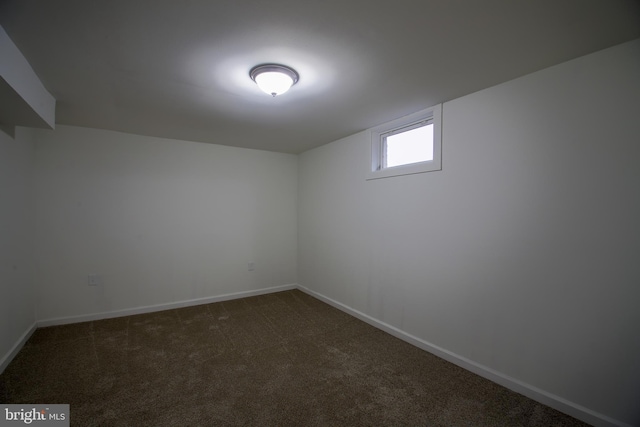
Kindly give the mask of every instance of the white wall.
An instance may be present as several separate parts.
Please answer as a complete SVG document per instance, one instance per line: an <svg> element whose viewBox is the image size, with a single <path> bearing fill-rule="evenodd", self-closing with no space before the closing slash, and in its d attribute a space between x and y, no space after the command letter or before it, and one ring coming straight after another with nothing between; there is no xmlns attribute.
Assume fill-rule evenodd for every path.
<svg viewBox="0 0 640 427"><path fill-rule="evenodd" d="M302 154L299 163L299 284L456 355L568 401L601 418L640 425L640 114L640 40L635 40L443 104L443 171L365 182L369 150L369 133L363 132Z"/></svg>
<svg viewBox="0 0 640 427"><path fill-rule="evenodd" d="M35 305L33 254L33 233L34 217L33 184L34 165L33 132L29 129L17 127L13 139L0 130L0 372L4 369L3 362L10 361L10 354L23 335L29 332L36 322Z"/></svg>
<svg viewBox="0 0 640 427"><path fill-rule="evenodd" d="M38 304L38 319L43 320L100 313L209 297L296 283L297 245L297 156L206 144L147 137L102 130L60 126L54 131L38 130L36 156L36 220ZM101 274L104 283L94 288L87 285L88 274ZM248 271L248 262L255 262L255 271Z"/></svg>

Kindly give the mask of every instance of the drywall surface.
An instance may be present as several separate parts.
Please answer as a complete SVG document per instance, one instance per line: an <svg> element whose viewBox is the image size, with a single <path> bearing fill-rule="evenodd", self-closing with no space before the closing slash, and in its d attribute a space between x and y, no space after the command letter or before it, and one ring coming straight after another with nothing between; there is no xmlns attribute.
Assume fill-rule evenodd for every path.
<svg viewBox="0 0 640 427"><path fill-rule="evenodd" d="M441 348L590 411L619 422L640 425L640 206L640 119L640 40L586 56L443 104L443 171L366 181L364 172L369 163L369 132L363 132L302 154L299 163L299 284Z"/></svg>
<svg viewBox="0 0 640 427"><path fill-rule="evenodd" d="M296 283L297 229L297 157L293 155L141 136L109 131L65 126L60 126L54 131L38 130L36 152L36 192L37 196L36 249L39 320L110 312L138 307L165 304ZM97 286L88 286L88 275L97 275ZM254 263L254 271L248 271L248 263Z"/></svg>
<svg viewBox="0 0 640 427"><path fill-rule="evenodd" d="M46 89L20 51L9 37L5 30L0 26L0 68L0 110L0 122L6 125L16 125L41 127L51 129L55 127L55 99Z"/></svg>
<svg viewBox="0 0 640 427"><path fill-rule="evenodd" d="M23 336L36 323L33 253L33 245L34 205L33 198L34 148L32 131L25 128L17 127L13 139L0 130L0 361L4 360Z"/></svg>

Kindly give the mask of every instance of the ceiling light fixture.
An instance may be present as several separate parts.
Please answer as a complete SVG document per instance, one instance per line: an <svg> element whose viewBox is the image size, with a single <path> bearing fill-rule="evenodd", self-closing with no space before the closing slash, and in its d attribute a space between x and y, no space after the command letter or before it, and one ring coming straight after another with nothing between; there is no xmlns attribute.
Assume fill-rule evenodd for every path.
<svg viewBox="0 0 640 427"><path fill-rule="evenodd" d="M276 96L284 93L299 80L299 76L297 72L291 68L282 65L274 64L263 64L252 68L249 74L251 78L258 86L262 91L275 97Z"/></svg>

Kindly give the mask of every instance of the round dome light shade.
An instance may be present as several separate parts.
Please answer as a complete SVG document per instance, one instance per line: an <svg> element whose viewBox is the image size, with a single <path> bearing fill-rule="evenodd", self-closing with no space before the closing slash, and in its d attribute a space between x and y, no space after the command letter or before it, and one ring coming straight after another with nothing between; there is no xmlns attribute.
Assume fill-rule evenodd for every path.
<svg viewBox="0 0 640 427"><path fill-rule="evenodd" d="M298 80L298 74L292 69L281 65L271 64L254 67L250 72L250 76L262 91L275 97L288 91Z"/></svg>

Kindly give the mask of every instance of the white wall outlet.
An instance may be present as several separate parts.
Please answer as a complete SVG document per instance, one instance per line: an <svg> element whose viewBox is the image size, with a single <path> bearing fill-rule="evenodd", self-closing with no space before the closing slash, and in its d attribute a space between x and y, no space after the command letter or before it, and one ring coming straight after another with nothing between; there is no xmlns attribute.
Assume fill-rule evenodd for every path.
<svg viewBox="0 0 640 427"><path fill-rule="evenodd" d="M249 262L248 265L248 271L254 271L255 269L255 263L253 262Z"/></svg>
<svg viewBox="0 0 640 427"><path fill-rule="evenodd" d="M101 284L102 284L102 278L100 275L96 274L92 274L88 275L88 285L91 286L97 286Z"/></svg>

